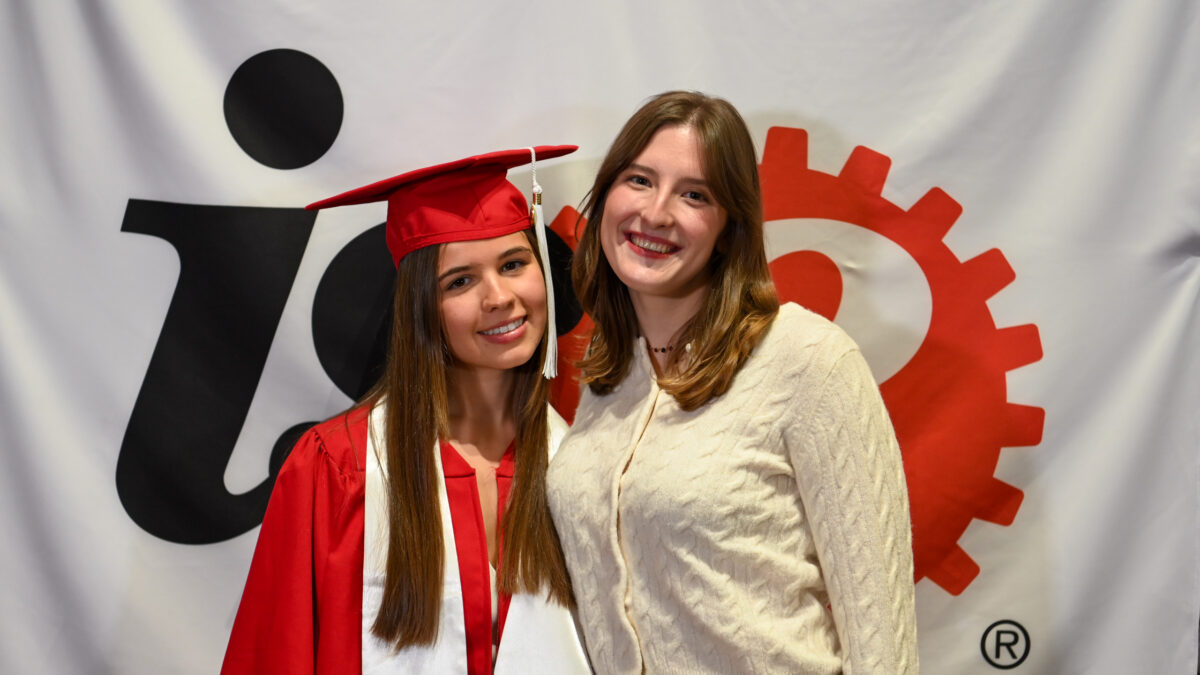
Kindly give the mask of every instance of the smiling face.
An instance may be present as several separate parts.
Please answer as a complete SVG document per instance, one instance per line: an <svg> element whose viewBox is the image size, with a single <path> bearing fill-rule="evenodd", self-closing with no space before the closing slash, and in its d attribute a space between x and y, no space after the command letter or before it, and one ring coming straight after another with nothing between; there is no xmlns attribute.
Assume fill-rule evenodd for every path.
<svg viewBox="0 0 1200 675"><path fill-rule="evenodd" d="M669 298L698 304L709 282L709 262L727 220L726 211L716 203L706 181L699 139L691 126L669 125L658 130L633 162L619 174L606 195L600 231L600 241L605 257L616 275L628 288L636 307L651 298Z"/></svg>
<svg viewBox="0 0 1200 675"><path fill-rule="evenodd" d="M476 368L503 370L515 368L531 359L542 339L546 324L546 293L541 270L529 239L521 232L491 239L447 243L441 247L438 263L438 287L443 329L450 351L458 365Z"/></svg>

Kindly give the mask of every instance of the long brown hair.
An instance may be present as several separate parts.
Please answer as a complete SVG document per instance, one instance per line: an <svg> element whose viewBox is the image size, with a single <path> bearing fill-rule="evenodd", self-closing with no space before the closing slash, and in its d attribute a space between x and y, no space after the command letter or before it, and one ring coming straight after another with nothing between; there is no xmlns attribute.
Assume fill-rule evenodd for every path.
<svg viewBox="0 0 1200 675"><path fill-rule="evenodd" d="M607 195L620 174L636 159L659 129L676 124L693 129L700 140L706 181L716 202L729 214L710 261L711 283L699 312L684 325L674 342L691 346L690 351L672 351L666 374L658 384L686 410L692 410L724 392L777 313L780 304L768 269L763 240L762 200L753 142L743 119L728 101L695 92L673 91L657 95L636 112L622 128L603 161L582 210L588 221L574 256L572 278L579 302L597 325L584 358L579 364L582 379L596 394L608 394L627 375L639 329L627 287L617 277L601 249L599 233Z"/></svg>
<svg viewBox="0 0 1200 675"><path fill-rule="evenodd" d="M363 399L364 404L385 403L386 423L383 446L387 461L388 519L388 549L381 607L371 633L399 648L432 644L437 640L445 560L435 452L437 440L448 436L447 405L447 369L453 359L443 333L436 276L441 245L412 251L399 262L394 295L392 332L384 376ZM506 593L547 591L550 598L566 607L571 605L571 586L546 499L545 477L548 461L547 383L540 373L549 334L529 361L514 370L515 380L508 404L517 423L515 474L500 530L504 543L497 584ZM537 258L537 243L529 231L525 231Z"/></svg>

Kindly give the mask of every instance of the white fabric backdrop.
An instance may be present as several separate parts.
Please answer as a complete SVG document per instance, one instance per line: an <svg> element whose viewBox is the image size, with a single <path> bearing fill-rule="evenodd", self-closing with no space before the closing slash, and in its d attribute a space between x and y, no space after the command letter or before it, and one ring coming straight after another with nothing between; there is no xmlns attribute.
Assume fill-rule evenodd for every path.
<svg viewBox="0 0 1200 675"><path fill-rule="evenodd" d="M539 172L551 215L580 201L616 129L647 96L671 88L697 89L727 98L744 113L760 149L783 148L768 201L773 256L811 247L837 263L843 290L837 319L860 341L887 393L891 377L950 383L962 367L990 373L991 416L977 422L1003 442L976 458L957 434L974 423L960 382L912 400L902 388L888 400L897 423L923 429L905 449L914 495L934 515L918 523L920 657L925 673L994 673L982 651L1012 660L984 631L997 620L1017 621L1028 633L1027 656L1015 673L1196 673L1200 581L1200 9L1193 0L852 3L508 3L238 2L8 2L0 6L0 439L5 455L0 479L1 672L208 673L218 669L258 529L215 543L178 543L151 534L131 518L116 487L118 457L181 273L181 254L166 239L129 228L137 199L178 205L291 208L394 173L479 152L544 143L578 143L580 152ZM372 205L320 213L303 250L223 481L234 496L263 483L273 442L291 425L328 416L350 401L323 370L313 340L314 294L333 257L355 236L383 220L382 206ZM232 136L221 106L234 71L254 55L285 47L319 60L336 77L345 109L334 144L316 160L293 169L270 168L251 157ZM870 195L938 231L906 248L878 213L855 219L821 215L825 191L783 199L816 171L863 187L850 201ZM974 293L974 312L1013 332L949 335L941 373L914 362L939 318L967 310L938 303ZM937 281L930 248L982 264ZM804 129L807 155L767 142L770 127ZM961 533L937 518L954 512L976 515ZM208 388L201 368L187 387Z"/></svg>

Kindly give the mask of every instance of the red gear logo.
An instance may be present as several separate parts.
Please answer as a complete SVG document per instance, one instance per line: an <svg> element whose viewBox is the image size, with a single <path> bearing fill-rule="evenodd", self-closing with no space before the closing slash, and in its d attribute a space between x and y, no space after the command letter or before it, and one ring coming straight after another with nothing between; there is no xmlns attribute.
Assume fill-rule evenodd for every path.
<svg viewBox="0 0 1200 675"><path fill-rule="evenodd" d="M960 595L981 570L957 542L974 518L1002 525L1013 523L1024 492L993 477L1002 447L1034 446L1041 442L1044 409L1007 402L1006 372L1040 360L1043 352L1035 324L997 328L985 302L1016 278L1004 255L997 248L961 262L942 240L962 212L962 207L938 187L930 190L906 211L881 196L891 159L864 147L856 147L836 177L807 167L807 133L801 129L775 127L769 130L760 168L766 221L821 219L859 227L891 240L915 261L928 284L930 296L929 326L913 355L880 386L904 456L912 513L916 581L926 577L951 594ZM832 319L842 302L842 275L837 265L821 252L799 250L776 258L770 264L782 301L794 301ZM560 374L552 391L557 408L570 420L579 398L571 362L581 356L592 323L586 318L560 341ZM574 249L577 212L566 207L550 226Z"/></svg>
<svg viewBox="0 0 1200 675"><path fill-rule="evenodd" d="M916 580L927 577L951 594L960 594L979 573L979 567L956 543L974 517L1004 526L1013 523L1024 492L993 477L1002 447L1040 444L1044 418L1043 409L1007 402L1006 372L1037 361L1043 355L1036 325L997 328L985 301L1016 279L1004 255L996 248L963 262L941 241L963 210L960 205L938 187L930 190L907 211L880 196L891 159L864 147L856 147L836 177L807 167L807 134L804 130L775 127L769 130L761 167L765 221L819 217L865 228L899 245L918 264L928 283L932 303L928 329L915 354L880 387L902 448L911 500ZM797 287L788 255L771 263L784 300L794 299L829 317L836 313L841 289L840 275L805 272L804 297L788 297ZM805 270L828 270L828 266L805 264Z"/></svg>

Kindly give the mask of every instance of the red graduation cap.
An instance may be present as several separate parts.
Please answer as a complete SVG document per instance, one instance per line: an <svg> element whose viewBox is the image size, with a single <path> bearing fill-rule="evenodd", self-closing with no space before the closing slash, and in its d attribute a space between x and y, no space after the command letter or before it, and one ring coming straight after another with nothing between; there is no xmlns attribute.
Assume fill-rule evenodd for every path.
<svg viewBox="0 0 1200 675"><path fill-rule="evenodd" d="M492 238L511 234L535 225L547 295L547 347L542 373L548 378L555 377L557 361L555 303L544 218L541 212L541 188L536 181L536 161L566 155L578 149L573 144L498 151L411 171L310 204L306 208L310 210L387 200L386 242L396 265L411 251L435 244ZM509 168L534 163L533 184L534 203L532 210L519 189L506 179Z"/></svg>
<svg viewBox="0 0 1200 675"><path fill-rule="evenodd" d="M434 244L499 237L531 227L529 206L522 192L505 178L509 169L529 163L535 159L529 148L493 152L411 171L310 204L309 210L387 200L386 242L395 264L412 251ZM577 149L575 145L535 146L536 161L567 155Z"/></svg>

